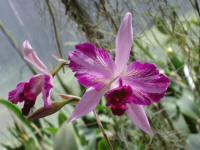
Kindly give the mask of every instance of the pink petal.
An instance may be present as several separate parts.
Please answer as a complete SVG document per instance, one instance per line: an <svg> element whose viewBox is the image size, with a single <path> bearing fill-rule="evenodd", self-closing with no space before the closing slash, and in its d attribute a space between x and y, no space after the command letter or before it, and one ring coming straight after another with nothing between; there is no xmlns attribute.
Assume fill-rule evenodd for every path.
<svg viewBox="0 0 200 150"><path fill-rule="evenodd" d="M129 85L132 87L133 91L133 97L134 101L132 101L136 104L149 105L153 102L159 102L162 97L164 96L170 82L168 78L164 75L159 73L159 72L155 66L156 65L154 65L150 63L146 63L134 62L130 64L127 69L126 72L124 72L122 79L124 83Z"/></svg>
<svg viewBox="0 0 200 150"><path fill-rule="evenodd" d="M136 126L137 126L145 132L149 134L152 138L153 134L152 130L151 128L147 117L144 110L143 106L138 105L131 103L132 104L127 104L128 108L127 112L126 110L128 116Z"/></svg>
<svg viewBox="0 0 200 150"><path fill-rule="evenodd" d="M50 97L51 88L53 88L52 81L51 82L52 78L52 77L48 75L44 74L43 75L42 90L42 97L44 102L44 106L46 107L50 107L51 106L51 102Z"/></svg>
<svg viewBox="0 0 200 150"><path fill-rule="evenodd" d="M103 95L104 95L105 91L104 89L99 90L101 91L96 91L95 89L91 87L92 88L87 89L87 90L80 101L77 105L73 112L72 111L72 115L69 118L67 122L71 122L83 116L88 114L90 112L96 107L100 100Z"/></svg>
<svg viewBox="0 0 200 150"><path fill-rule="evenodd" d="M108 83L113 76L114 71L115 69L115 65L110 54L99 48L95 47L95 45L91 43L85 43L77 45L76 44L75 50L69 53L69 58L70 62L69 67L73 70L71 71L76 72L75 77L78 79L79 83L86 87L90 87L91 86L95 88L96 90L100 90L104 85Z"/></svg>
<svg viewBox="0 0 200 150"><path fill-rule="evenodd" d="M36 67L41 71L44 73L48 73L48 69L47 68L39 58L37 55L37 54L33 48L31 46L29 41L27 40L26 39L23 43L24 56L24 60L25 59Z"/></svg>
<svg viewBox="0 0 200 150"><path fill-rule="evenodd" d="M132 22L132 14L127 12L122 22L118 31L118 33L116 39L116 48L115 61L117 68L117 72L120 73L122 72L124 68L127 64L129 57L132 44L133 40Z"/></svg>

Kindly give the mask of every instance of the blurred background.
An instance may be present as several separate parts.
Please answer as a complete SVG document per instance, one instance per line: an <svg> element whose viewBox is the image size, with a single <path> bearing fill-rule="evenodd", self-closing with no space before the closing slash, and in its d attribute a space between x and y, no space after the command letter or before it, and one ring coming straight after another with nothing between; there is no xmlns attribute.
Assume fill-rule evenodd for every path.
<svg viewBox="0 0 200 150"><path fill-rule="evenodd" d="M79 149L96 150L104 150L108 149L105 139L103 137L92 113L76 121L72 124L68 125L64 122L73 110L74 105L67 105L61 111L48 117L30 123L20 114L21 104L16 107L8 102L8 92L16 87L18 82L27 80L29 77L38 72L23 59L22 44L23 40L29 40L43 62L48 66L49 70L53 70L59 63L52 55L56 55L66 60L68 51L73 50L75 44L87 41L93 42L97 46L113 54L115 50L115 37L122 18L126 12L131 12L133 16L134 43L132 49L130 62L135 60L143 62L150 62L155 64L159 68L160 72L165 74L170 78L171 82L166 95L159 104L154 104L146 109L146 111L155 135L152 139L142 131L135 127L128 118L124 115L120 117L113 116L108 107L105 107L106 99L102 98L101 104L98 105L97 110L108 135L111 139L114 149L119 150L200 150L200 144L200 45L200 2L197 0L127 0L122 1L118 0L83 0L43 0L45 1L35 0L30 1L22 0L0 0L0 7L0 101L0 149L19 150L49 150L53 149L58 150L74 150ZM65 93L81 96L85 89L78 84L71 71L67 67L58 73L54 79L54 88L52 94L52 99L59 100L58 94ZM35 107L38 108L43 105L41 100L38 100ZM40 95L37 99L41 99Z"/></svg>

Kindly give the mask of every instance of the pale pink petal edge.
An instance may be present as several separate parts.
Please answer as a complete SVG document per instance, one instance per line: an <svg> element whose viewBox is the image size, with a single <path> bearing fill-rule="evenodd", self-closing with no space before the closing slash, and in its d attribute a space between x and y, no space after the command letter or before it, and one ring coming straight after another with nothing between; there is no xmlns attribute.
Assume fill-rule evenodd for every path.
<svg viewBox="0 0 200 150"><path fill-rule="evenodd" d="M27 40L26 39L23 43L24 57L24 59L31 63L32 64L37 68L44 73L48 73L48 70L46 66L40 59L35 51L32 47L29 41Z"/></svg>
<svg viewBox="0 0 200 150"><path fill-rule="evenodd" d="M131 49L133 41L133 37L132 22L132 14L130 13L126 13L120 26L118 32L116 39L116 46L115 61L117 68L117 72L120 73L122 72L126 65L127 65Z"/></svg>
<svg viewBox="0 0 200 150"><path fill-rule="evenodd" d="M80 101L77 105L76 107L69 118L67 122L68 122L68 123L73 121L85 115L86 115L94 109L98 104L102 96L104 95L105 91L104 89L99 90L101 91L97 91L93 88L91 87L87 89L87 90Z"/></svg>
<svg viewBox="0 0 200 150"><path fill-rule="evenodd" d="M126 111L128 116L136 126L137 126L145 132L149 134L152 138L153 134L152 130L151 128L147 117L144 109L143 106L139 105L137 105L132 103L127 105L128 106L128 110Z"/></svg>

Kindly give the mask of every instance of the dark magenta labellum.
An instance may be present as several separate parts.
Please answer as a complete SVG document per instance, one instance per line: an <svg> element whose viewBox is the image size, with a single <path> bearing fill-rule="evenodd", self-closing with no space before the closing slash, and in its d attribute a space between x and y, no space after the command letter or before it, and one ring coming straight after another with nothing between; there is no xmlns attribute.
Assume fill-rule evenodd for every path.
<svg viewBox="0 0 200 150"><path fill-rule="evenodd" d="M26 116L29 114L30 110L34 105L35 103L35 101L28 100L24 102L24 105L22 109L22 114Z"/></svg>
<svg viewBox="0 0 200 150"><path fill-rule="evenodd" d="M111 106L111 109L114 115L121 115L129 108L125 105L128 103L134 102L133 101L133 99L132 94L133 94L132 90L130 86L124 85L125 86L120 86L111 90L106 93L106 96L107 102L106 106Z"/></svg>

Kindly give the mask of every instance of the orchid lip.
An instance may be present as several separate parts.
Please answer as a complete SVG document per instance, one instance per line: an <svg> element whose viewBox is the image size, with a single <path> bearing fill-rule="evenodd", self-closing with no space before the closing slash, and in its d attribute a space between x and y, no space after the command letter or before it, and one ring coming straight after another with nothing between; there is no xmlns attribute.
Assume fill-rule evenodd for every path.
<svg viewBox="0 0 200 150"><path fill-rule="evenodd" d="M114 115L121 115L128 109L127 105L128 103L132 103L133 102L132 93L133 95L131 87L127 85L123 85L125 86L120 86L116 88L112 89L106 93L106 97L107 101L106 106L111 106L111 109Z"/></svg>

